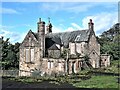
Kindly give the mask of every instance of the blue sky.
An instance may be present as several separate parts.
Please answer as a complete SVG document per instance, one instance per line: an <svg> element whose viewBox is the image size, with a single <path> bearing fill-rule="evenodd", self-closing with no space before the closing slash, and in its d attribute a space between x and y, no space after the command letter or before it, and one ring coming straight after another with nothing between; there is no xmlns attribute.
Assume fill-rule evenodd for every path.
<svg viewBox="0 0 120 90"><path fill-rule="evenodd" d="M94 28L96 35L99 35L104 31L110 28L114 24L118 22L118 3L116 2L70 2L72 3L68 2L45 2L2 2L2 7L0 7L0 13L2 17L2 22L0 25L0 37L3 36L6 38L10 38L10 41L13 43L18 42L22 42L22 41L27 33L30 29L34 32L37 32L37 24L38 18L42 18L42 20L46 22L47 25L48 21L48 17L50 17L51 22L53 25L53 33L60 32L70 31L77 30L87 29L88 27L88 25L89 19L93 19L95 26Z"/></svg>

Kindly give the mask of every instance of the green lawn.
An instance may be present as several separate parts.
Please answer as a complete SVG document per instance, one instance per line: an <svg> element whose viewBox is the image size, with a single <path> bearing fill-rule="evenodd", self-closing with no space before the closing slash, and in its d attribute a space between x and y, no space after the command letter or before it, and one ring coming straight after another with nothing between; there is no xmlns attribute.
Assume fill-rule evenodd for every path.
<svg viewBox="0 0 120 90"><path fill-rule="evenodd" d="M118 77L110 76L91 76L93 77L87 80L83 80L80 82L74 83L73 86L83 88L117 88L118 87L117 78ZM120 84L119 85L120 87Z"/></svg>
<svg viewBox="0 0 120 90"><path fill-rule="evenodd" d="M103 76L102 74L102 76L98 75L97 76L93 75L91 75L92 77L90 79L86 80L81 80L80 82L74 83L72 84L76 87L85 88L118 88L118 84L119 86L120 88L120 84L117 83L117 80L118 76L111 76L107 75ZM105 68L101 69L103 68L99 69L98 68L98 73L100 71L104 72L113 73L119 73L120 71L117 71L120 70L120 68L119 70L118 67L118 60L113 60L115 61L111 61L111 65L109 67ZM79 74L82 74L82 72L84 72L83 74L87 74L85 73L88 71L84 71L86 72L83 71Z"/></svg>

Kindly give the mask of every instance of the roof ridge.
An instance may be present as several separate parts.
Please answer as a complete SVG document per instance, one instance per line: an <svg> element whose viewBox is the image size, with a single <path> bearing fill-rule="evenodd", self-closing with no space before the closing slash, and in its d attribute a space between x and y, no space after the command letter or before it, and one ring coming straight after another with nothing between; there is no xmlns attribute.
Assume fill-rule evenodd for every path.
<svg viewBox="0 0 120 90"><path fill-rule="evenodd" d="M59 32L53 33L55 32L51 33L48 34L57 34L66 33L70 33L68 32L72 33L70 32L82 31L86 31L90 29L85 29L83 30L79 30L69 31Z"/></svg>

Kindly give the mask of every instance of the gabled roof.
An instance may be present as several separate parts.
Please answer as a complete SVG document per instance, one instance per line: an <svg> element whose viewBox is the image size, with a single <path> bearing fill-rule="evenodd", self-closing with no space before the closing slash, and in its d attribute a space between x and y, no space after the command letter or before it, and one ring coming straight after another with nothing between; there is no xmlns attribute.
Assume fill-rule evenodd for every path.
<svg viewBox="0 0 120 90"><path fill-rule="evenodd" d="M22 43L21 42L21 46L29 46L29 45L28 41L30 37L32 40L30 41L35 41L33 42L38 43L38 39L36 38L37 34L36 36L35 33L30 30L29 30Z"/></svg>
<svg viewBox="0 0 120 90"><path fill-rule="evenodd" d="M69 46L69 42L83 42L84 41L85 42L89 40L90 32L91 31L87 29L85 30L80 30L68 32L56 33L50 33L45 35L45 39L46 47L47 48L49 49L53 44L57 44L62 45L67 48ZM30 30L28 33L32 33L30 34L34 35L35 38L38 42L38 33L35 33Z"/></svg>
<svg viewBox="0 0 120 90"><path fill-rule="evenodd" d="M68 47L70 41L71 42L77 42L88 41L90 33L90 30L80 30L76 31L69 32L57 33L50 33L46 35L46 38L51 38L54 42L58 43L58 42L62 44L63 44L64 47Z"/></svg>
<svg viewBox="0 0 120 90"><path fill-rule="evenodd" d="M48 49L51 50L59 50L59 48L54 44Z"/></svg>
<svg viewBox="0 0 120 90"><path fill-rule="evenodd" d="M75 42L88 41L90 34L90 30L82 30L80 34L76 36L75 41L74 39Z"/></svg>

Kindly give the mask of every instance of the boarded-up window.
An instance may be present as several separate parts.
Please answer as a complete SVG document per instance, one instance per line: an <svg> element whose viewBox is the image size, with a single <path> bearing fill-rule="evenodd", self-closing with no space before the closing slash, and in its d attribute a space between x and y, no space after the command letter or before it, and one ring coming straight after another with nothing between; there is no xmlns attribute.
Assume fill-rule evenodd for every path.
<svg viewBox="0 0 120 90"><path fill-rule="evenodd" d="M34 49L26 49L26 55L25 53L26 57L25 55L26 59L26 62L34 62Z"/></svg>
<svg viewBox="0 0 120 90"><path fill-rule="evenodd" d="M51 67L50 62L48 62L48 69L52 68Z"/></svg>
<svg viewBox="0 0 120 90"><path fill-rule="evenodd" d="M71 54L75 54L76 53L75 50L76 52L75 47L75 43L70 43L70 50Z"/></svg>
<svg viewBox="0 0 120 90"><path fill-rule="evenodd" d="M61 67L62 67L61 63L59 63L59 69L61 72Z"/></svg>
<svg viewBox="0 0 120 90"><path fill-rule="evenodd" d="M51 68L53 68L53 62L51 62Z"/></svg>
<svg viewBox="0 0 120 90"><path fill-rule="evenodd" d="M49 61L48 62L48 69L53 68L53 62Z"/></svg>
<svg viewBox="0 0 120 90"><path fill-rule="evenodd" d="M81 53L81 48L80 43L76 43L76 51L79 53Z"/></svg>
<svg viewBox="0 0 120 90"><path fill-rule="evenodd" d="M31 62L34 62L34 49L31 49Z"/></svg>
<svg viewBox="0 0 120 90"><path fill-rule="evenodd" d="M30 54L29 49L26 49L26 62L30 62Z"/></svg>

